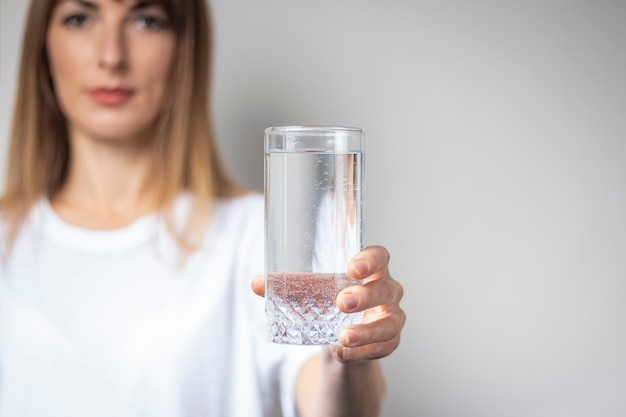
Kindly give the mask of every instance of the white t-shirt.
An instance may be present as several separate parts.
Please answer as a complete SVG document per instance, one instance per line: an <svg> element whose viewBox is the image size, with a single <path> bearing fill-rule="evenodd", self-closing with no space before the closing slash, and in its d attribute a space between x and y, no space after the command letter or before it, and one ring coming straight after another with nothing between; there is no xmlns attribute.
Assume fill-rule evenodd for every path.
<svg viewBox="0 0 626 417"><path fill-rule="evenodd" d="M265 341L264 300L252 292L250 282L254 275L263 273L263 199L259 194L219 202L203 246L181 265L176 247L158 214L147 215L121 230L89 230L68 224L59 218L45 199L36 204L16 241L9 262L0 267L0 417L133 417L224 416L231 417L278 416L295 416L294 388L297 372L306 359L319 352L319 348L273 344ZM189 196L182 196L176 204L179 214L189 206Z"/></svg>

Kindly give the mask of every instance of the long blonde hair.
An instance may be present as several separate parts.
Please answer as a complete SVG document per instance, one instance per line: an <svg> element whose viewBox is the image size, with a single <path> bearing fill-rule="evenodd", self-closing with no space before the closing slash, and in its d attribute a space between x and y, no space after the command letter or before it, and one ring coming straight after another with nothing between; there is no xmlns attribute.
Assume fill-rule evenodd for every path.
<svg viewBox="0 0 626 417"><path fill-rule="evenodd" d="M205 0L159 0L169 13L177 41L176 53L169 86L170 90L160 117L154 142L154 156L158 170L154 173L160 186L159 205L166 209L182 191L188 191L195 196L196 206L185 230L177 232L169 225L179 242L187 249L192 249L197 241L185 234L194 228L191 224L207 216L210 203L214 198L233 196L242 193L243 189L236 185L226 171L218 154L209 108L210 66L211 46L209 13ZM11 135L5 195L0 199L0 211L7 226L7 249L11 246L31 207L43 196L50 198L62 187L66 178L71 155L65 117L61 111L54 92L46 50L46 36L53 9L58 0L31 0L23 38L19 76Z"/></svg>

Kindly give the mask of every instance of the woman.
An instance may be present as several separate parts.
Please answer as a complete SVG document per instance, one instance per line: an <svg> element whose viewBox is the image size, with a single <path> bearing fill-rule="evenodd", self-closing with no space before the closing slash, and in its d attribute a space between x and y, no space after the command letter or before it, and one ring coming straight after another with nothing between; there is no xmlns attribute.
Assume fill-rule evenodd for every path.
<svg viewBox="0 0 626 417"><path fill-rule="evenodd" d="M239 188L227 175L218 157L209 117L209 32L206 6L202 0L34 0L30 7L25 33L11 144L6 193L1 202L3 263L0 272L0 416L248 416L283 415L319 416L378 415L385 392L378 358L389 355L398 345L405 317L399 305L403 288L388 274L388 252L382 247L368 247L350 262L351 275L368 283L340 294L336 304L346 312L365 311L363 324L342 330L342 346L319 348L276 345L264 342L263 299L263 277L256 276L249 291L249 279L263 269L263 197Z"/></svg>

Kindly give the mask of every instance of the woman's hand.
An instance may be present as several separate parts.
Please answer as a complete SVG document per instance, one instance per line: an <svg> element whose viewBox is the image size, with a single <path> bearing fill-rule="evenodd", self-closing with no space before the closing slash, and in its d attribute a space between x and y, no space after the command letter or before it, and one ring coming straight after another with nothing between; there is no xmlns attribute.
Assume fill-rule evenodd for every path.
<svg viewBox="0 0 626 417"><path fill-rule="evenodd" d="M353 278L363 281L363 285L350 287L339 293L336 302L339 309L347 313L364 312L364 316L361 324L345 327L340 334L341 346L331 346L331 353L344 363L353 362L361 360L382 358L392 353L399 345L401 332L406 320L405 312L401 309L399 304L403 296L403 287L390 276L388 268L390 256L388 251L383 246L371 246L366 248L352 259L349 264L348 271ZM264 283L263 276L256 276L252 282L252 289L260 296L264 296Z"/></svg>
<svg viewBox="0 0 626 417"><path fill-rule="evenodd" d="M367 359L376 359L388 356L399 346L401 332L406 320L405 312L400 308L399 304L403 296L403 286L391 277L388 267L390 256L388 251L383 246L371 246L366 248L351 260L348 269L349 274L356 279L363 280L363 285L350 287L340 292L337 298L337 307L345 312L350 313L364 311L364 316L361 324L345 327L341 332L339 337L342 345L331 349L342 362L351 362Z"/></svg>

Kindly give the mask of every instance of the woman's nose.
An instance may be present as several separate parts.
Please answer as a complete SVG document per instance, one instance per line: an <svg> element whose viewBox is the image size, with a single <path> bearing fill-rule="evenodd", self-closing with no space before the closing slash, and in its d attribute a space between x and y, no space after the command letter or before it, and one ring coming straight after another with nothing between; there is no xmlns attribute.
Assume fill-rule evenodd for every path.
<svg viewBox="0 0 626 417"><path fill-rule="evenodd" d="M102 28L100 39L99 64L99 68L117 72L123 72L127 67L127 54L123 31L123 28L118 25L111 24L107 25L105 24Z"/></svg>

